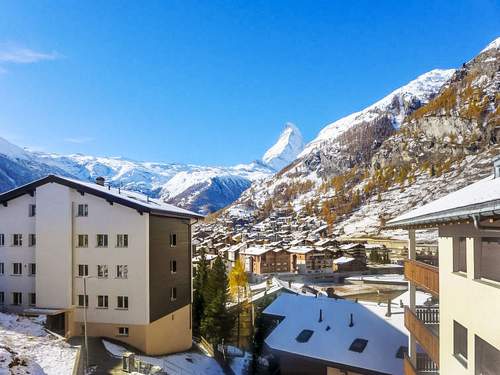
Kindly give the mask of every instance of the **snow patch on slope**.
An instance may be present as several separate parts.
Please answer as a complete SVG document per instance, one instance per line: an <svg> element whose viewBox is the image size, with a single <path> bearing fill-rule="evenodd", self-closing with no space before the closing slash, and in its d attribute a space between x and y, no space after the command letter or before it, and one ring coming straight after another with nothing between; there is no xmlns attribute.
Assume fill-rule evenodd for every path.
<svg viewBox="0 0 500 375"><path fill-rule="evenodd" d="M369 122L374 120L382 113L387 112L392 114L392 120L394 128L398 128L407 114L401 110L405 102L410 103L416 100L422 103L427 103L451 77L455 71L454 69L440 70L442 69L435 69L431 71L421 75L406 85L395 90L385 97L361 111L353 113L330 124L323 128L315 139L309 143L299 155L299 157L305 156L316 149L324 142L334 140L349 129L364 122Z"/></svg>
<svg viewBox="0 0 500 375"><path fill-rule="evenodd" d="M262 159L264 163L268 165L276 171L280 170L292 162L304 148L304 143L302 135L299 129L293 123L287 123L276 143L272 147L267 150Z"/></svg>

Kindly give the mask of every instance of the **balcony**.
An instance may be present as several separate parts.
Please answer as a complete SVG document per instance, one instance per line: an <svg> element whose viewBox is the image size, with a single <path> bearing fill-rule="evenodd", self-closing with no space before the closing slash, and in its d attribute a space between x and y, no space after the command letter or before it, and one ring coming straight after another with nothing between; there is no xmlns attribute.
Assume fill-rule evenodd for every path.
<svg viewBox="0 0 500 375"><path fill-rule="evenodd" d="M404 271L405 278L410 281L413 282L423 289L436 296L440 295L439 294L439 268L420 262L413 260L405 260Z"/></svg>
<svg viewBox="0 0 500 375"><path fill-rule="evenodd" d="M405 307L405 326L415 337L419 344L425 351L433 362L439 367L439 309L434 307L418 306L414 313L407 307ZM419 367L418 358L417 355L417 373L419 373L420 367L433 367L425 364L423 359Z"/></svg>
<svg viewBox="0 0 500 375"><path fill-rule="evenodd" d="M437 366L430 358L427 354L423 353L417 353L417 368L414 367L408 355L405 355L404 360L404 375L438 375L439 371Z"/></svg>

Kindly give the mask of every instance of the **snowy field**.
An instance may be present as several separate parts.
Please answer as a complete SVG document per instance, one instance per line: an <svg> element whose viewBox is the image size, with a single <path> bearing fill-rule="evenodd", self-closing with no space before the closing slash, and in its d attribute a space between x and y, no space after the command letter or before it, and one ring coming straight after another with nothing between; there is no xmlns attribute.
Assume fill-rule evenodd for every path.
<svg viewBox="0 0 500 375"><path fill-rule="evenodd" d="M43 320L39 318L31 318L21 317L17 315L0 313L0 375L5 375L9 374L22 375L28 374L33 375L52 375L71 374L76 356L77 352L77 348L72 347L63 340L48 333L43 329Z"/></svg>

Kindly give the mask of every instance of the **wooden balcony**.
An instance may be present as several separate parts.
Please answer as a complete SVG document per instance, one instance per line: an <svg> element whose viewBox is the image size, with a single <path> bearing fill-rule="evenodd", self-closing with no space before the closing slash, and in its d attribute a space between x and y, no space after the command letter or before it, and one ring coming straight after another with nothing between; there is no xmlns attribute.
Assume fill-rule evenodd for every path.
<svg viewBox="0 0 500 375"><path fill-rule="evenodd" d="M434 362L436 364L439 366L439 336L434 333L433 330L426 326L424 322L421 320L406 306L405 309L405 316L404 316L406 328L413 334L420 345Z"/></svg>
<svg viewBox="0 0 500 375"><path fill-rule="evenodd" d="M439 294L439 268L420 262L413 260L405 260L404 269L404 274L406 279L415 283L422 288L436 296L440 295Z"/></svg>
<svg viewBox="0 0 500 375"><path fill-rule="evenodd" d="M406 353L404 359L404 375L435 375L439 374L439 370L434 362L424 353L417 353L417 368L414 367L410 359Z"/></svg>

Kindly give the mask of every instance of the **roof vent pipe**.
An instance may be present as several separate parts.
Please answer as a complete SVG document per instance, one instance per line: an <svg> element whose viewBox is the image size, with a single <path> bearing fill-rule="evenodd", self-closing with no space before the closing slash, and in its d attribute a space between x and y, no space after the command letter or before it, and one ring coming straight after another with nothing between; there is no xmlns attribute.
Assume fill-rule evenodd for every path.
<svg viewBox="0 0 500 375"><path fill-rule="evenodd" d="M391 308L391 304L392 300L390 299L388 299L387 306L387 311L385 315L387 317L391 317L392 313Z"/></svg>
<svg viewBox="0 0 500 375"><path fill-rule="evenodd" d="M354 326L353 319L353 313L350 313L350 318L349 327L353 327Z"/></svg>
<svg viewBox="0 0 500 375"><path fill-rule="evenodd" d="M100 176L96 178L95 181L96 184L102 186L104 186L105 181L104 177Z"/></svg>
<svg viewBox="0 0 500 375"><path fill-rule="evenodd" d="M319 322L322 322L323 320L322 308L321 310L320 308L319 317Z"/></svg>

